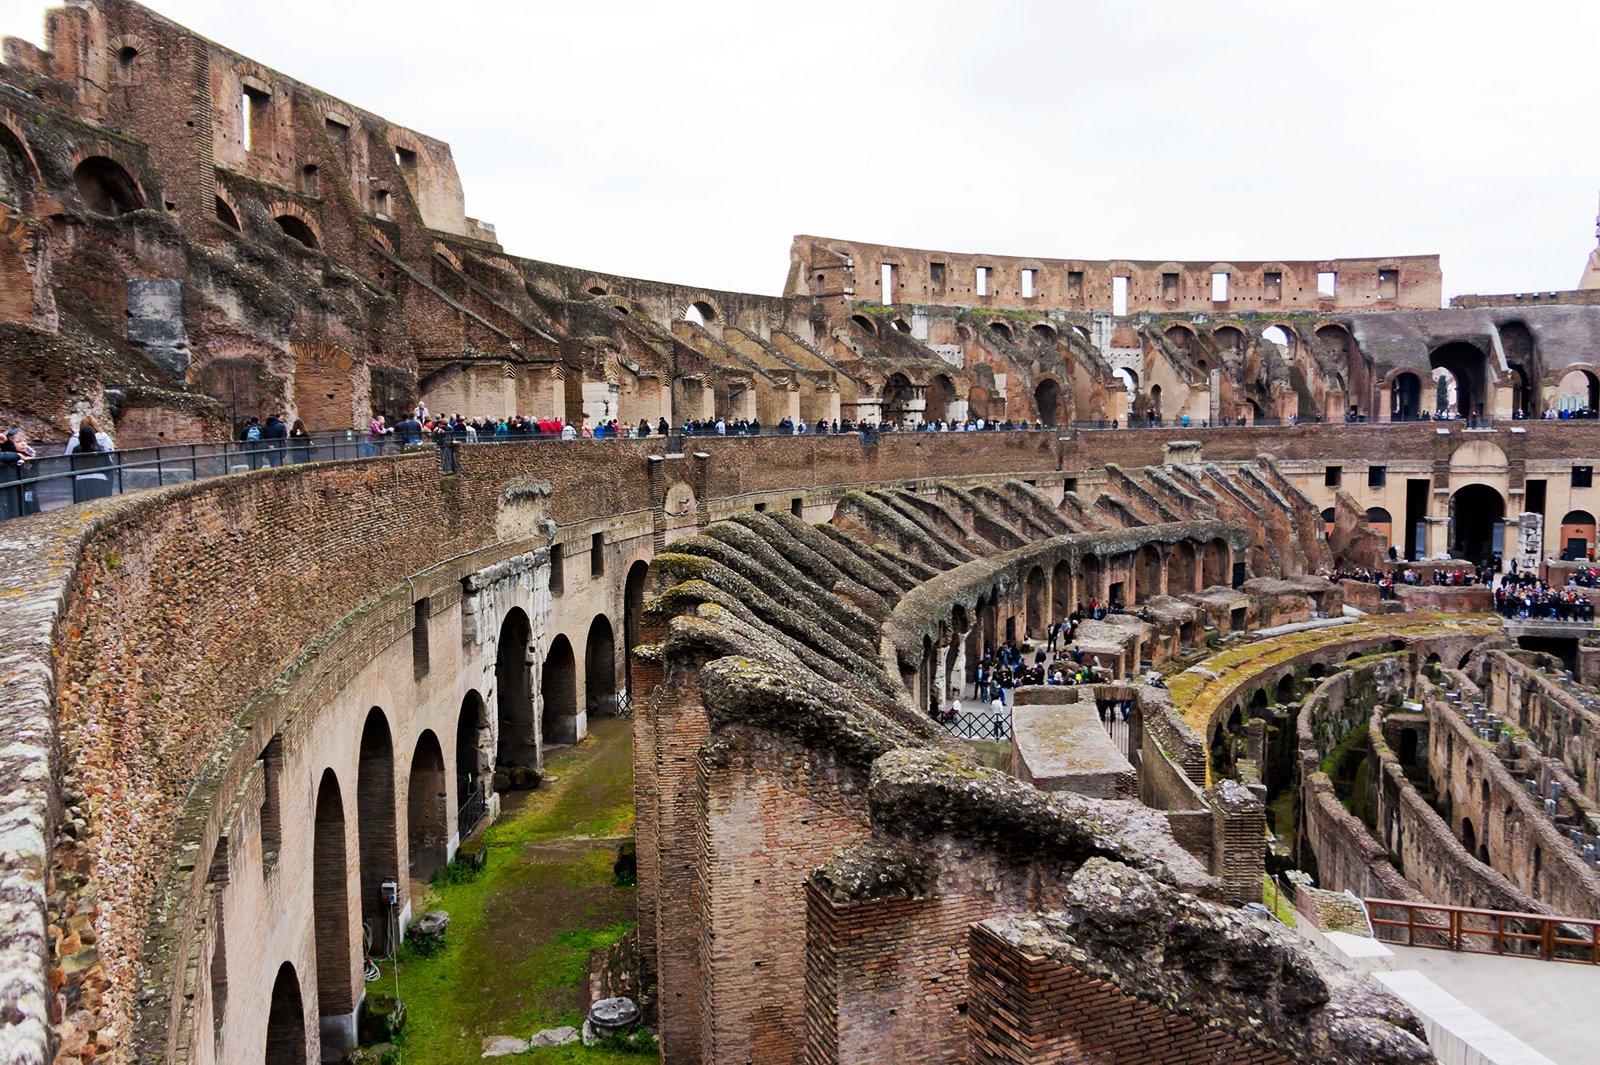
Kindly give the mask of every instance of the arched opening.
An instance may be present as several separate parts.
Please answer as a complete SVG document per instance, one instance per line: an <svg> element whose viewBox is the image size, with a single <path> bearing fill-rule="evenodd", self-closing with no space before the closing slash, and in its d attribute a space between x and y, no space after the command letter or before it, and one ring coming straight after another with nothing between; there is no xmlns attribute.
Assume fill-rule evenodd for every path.
<svg viewBox="0 0 1600 1065"><path fill-rule="evenodd" d="M954 383L948 375L939 374L934 376L925 389L924 397L925 403L924 420L931 422L952 419L955 413L956 393Z"/></svg>
<svg viewBox="0 0 1600 1065"><path fill-rule="evenodd" d="M103 156L92 156L83 160L74 170L74 182L81 199L90 210L101 215L118 216L145 207L143 196L131 175L118 162Z"/></svg>
<svg viewBox="0 0 1600 1065"><path fill-rule="evenodd" d="M1393 527L1392 516L1387 509L1380 507L1373 507L1366 511L1366 524L1368 528L1382 536L1386 547L1392 543L1392 533Z"/></svg>
<svg viewBox="0 0 1600 1065"><path fill-rule="evenodd" d="M302 995L296 971L291 963L285 961L279 968L271 993L264 1059L265 1065L306 1065L307 1039Z"/></svg>
<svg viewBox="0 0 1600 1065"><path fill-rule="evenodd" d="M8 127L0 124L0 199L24 213L30 213L37 184L37 173L29 153L20 138Z"/></svg>
<svg viewBox="0 0 1600 1065"><path fill-rule="evenodd" d="M983 387L974 385L969 392L968 401L968 417L978 419L987 419L993 416L993 410L989 390Z"/></svg>
<svg viewBox="0 0 1600 1065"><path fill-rule="evenodd" d="M1588 369L1571 369L1564 374L1559 383L1557 400L1558 410L1569 415L1594 416L1600 412L1600 378Z"/></svg>
<svg viewBox="0 0 1600 1065"><path fill-rule="evenodd" d="M1296 700L1296 689L1295 678L1291 673L1281 678L1275 689L1275 703L1280 704L1290 704Z"/></svg>
<svg viewBox="0 0 1600 1065"><path fill-rule="evenodd" d="M362 918L373 957L388 954L398 945L398 905L391 907L384 897L384 882L398 882L393 743L384 711L375 707L368 714L361 738L357 788L357 806Z"/></svg>
<svg viewBox="0 0 1600 1065"><path fill-rule="evenodd" d="M1449 511L1451 557L1465 559L1478 565L1488 565L1502 550L1505 509L1504 499L1496 489L1482 484L1470 484L1459 490L1451 497Z"/></svg>
<svg viewBox="0 0 1600 1065"><path fill-rule="evenodd" d="M1326 675L1326 667L1324 663L1318 662L1311 664L1307 671L1308 678L1315 679L1320 679Z"/></svg>
<svg viewBox="0 0 1600 1065"><path fill-rule="evenodd" d="M1560 543L1563 560L1584 560L1590 557L1596 542L1596 523L1594 515L1584 510L1574 510L1565 514L1561 520Z"/></svg>
<svg viewBox="0 0 1600 1065"><path fill-rule="evenodd" d="M1220 352L1237 352L1242 351L1245 345L1244 334L1237 328L1230 326L1224 326L1215 330L1212 334L1213 343ZM1205 369L1205 360L1201 359L1197 363L1198 368Z"/></svg>
<svg viewBox="0 0 1600 1065"><path fill-rule="evenodd" d="M1147 544L1140 549L1135 564L1135 600L1139 603L1146 602L1160 593L1160 581L1162 573L1162 561L1159 549L1155 545Z"/></svg>
<svg viewBox="0 0 1600 1065"><path fill-rule="evenodd" d="M1059 335L1055 328L1045 323L1037 323L1031 327L1031 331L1038 337L1047 343L1054 344L1059 339Z"/></svg>
<svg viewBox="0 0 1600 1065"><path fill-rule="evenodd" d="M859 314L852 316L850 320L853 324L869 335L876 335L876 328L870 318L865 315Z"/></svg>
<svg viewBox="0 0 1600 1065"><path fill-rule="evenodd" d="M412 757L408 790L408 868L413 882L427 881L447 863L449 842L448 812L445 767L438 738L432 730L425 730L419 737Z"/></svg>
<svg viewBox="0 0 1600 1065"><path fill-rule="evenodd" d="M520 608L512 608L502 624L497 644L495 669L498 736L496 770L506 770L516 767L532 767L537 765L537 736L535 729L531 675L528 657L531 627L528 617Z"/></svg>
<svg viewBox="0 0 1600 1065"><path fill-rule="evenodd" d="M1183 594L1195 591L1195 551L1192 544L1187 540L1176 543L1169 553L1168 566L1168 583L1170 594Z"/></svg>
<svg viewBox="0 0 1600 1065"><path fill-rule="evenodd" d="M593 619L586 639L585 660L585 712L593 714L614 714L616 709L616 682L615 643L612 625L607 617L600 615Z"/></svg>
<svg viewBox="0 0 1600 1065"><path fill-rule="evenodd" d="M1227 542L1219 538L1211 541L1205 547L1203 561L1204 587L1211 587L1228 584L1230 552Z"/></svg>
<svg viewBox="0 0 1600 1065"><path fill-rule="evenodd" d="M1268 712L1268 697L1265 689L1258 689L1253 693L1250 703L1250 717L1253 719L1266 717ZM1237 709L1230 720L1230 730L1237 732L1243 732L1243 722Z"/></svg>
<svg viewBox="0 0 1600 1065"><path fill-rule="evenodd" d="M1080 588L1080 599L1086 599L1091 603L1103 603L1104 595L1104 567L1102 561L1098 556L1088 555L1083 557L1080 564L1082 582Z"/></svg>
<svg viewBox="0 0 1600 1065"><path fill-rule="evenodd" d="M1186 355L1191 354L1195 346L1195 337L1191 329L1178 325L1173 325L1166 330L1163 335L1173 348Z"/></svg>
<svg viewBox="0 0 1600 1065"><path fill-rule="evenodd" d="M716 312L710 304L704 301L694 301L687 305L682 315L682 320L704 326L716 320Z"/></svg>
<svg viewBox="0 0 1600 1065"><path fill-rule="evenodd" d="M547 745L553 743L575 743L577 739L577 712L576 671L574 653L570 643L565 635L557 635L553 641L544 663L541 682L543 706L541 731Z"/></svg>
<svg viewBox="0 0 1600 1065"><path fill-rule="evenodd" d="M904 334L908 334L912 331L910 326L903 318L896 318L891 323L893 329L898 332Z"/></svg>
<svg viewBox="0 0 1600 1065"><path fill-rule="evenodd" d="M1124 367L1116 367L1113 374L1121 380L1129 398L1130 404L1138 391L1138 374L1130 368Z"/></svg>
<svg viewBox="0 0 1600 1065"><path fill-rule="evenodd" d="M283 214L273 218L287 237L315 251L320 246L317 236L310 226L302 219L295 215L289 214Z"/></svg>
<svg viewBox="0 0 1600 1065"><path fill-rule="evenodd" d="M331 768L324 771L317 795L314 822L312 886L316 956L316 968L319 1016L349 1018L355 1010L355 969L359 960L352 948L352 937L346 827L341 790L335 772Z"/></svg>
<svg viewBox="0 0 1600 1065"><path fill-rule="evenodd" d="M1479 349L1469 343L1455 342L1444 345L1430 354L1430 366L1434 371L1445 370L1445 390L1447 400L1452 381L1454 389L1453 409L1464 418L1485 416L1487 412L1487 391L1488 377L1486 357Z"/></svg>
<svg viewBox="0 0 1600 1065"><path fill-rule="evenodd" d="M885 382L882 393L882 421L903 422L911 413L911 405L915 391L910 381L903 373L893 373Z"/></svg>
<svg viewBox="0 0 1600 1065"><path fill-rule="evenodd" d="M1507 364L1515 378L1514 410L1530 417L1537 417L1543 410L1539 386L1542 371L1541 362L1532 333L1524 322L1509 322L1499 327L1501 343Z"/></svg>
<svg viewBox="0 0 1600 1065"><path fill-rule="evenodd" d="M1039 420L1044 424L1050 426L1062 425L1065 421L1062 408L1062 394L1060 385L1054 379L1046 378L1037 383L1034 394Z"/></svg>
<svg viewBox="0 0 1600 1065"><path fill-rule="evenodd" d="M486 798L485 780L489 767L484 764L482 745L488 725L484 702L477 690L471 690L464 696L457 719L455 741L455 762L458 827L462 838L476 826Z"/></svg>
<svg viewBox="0 0 1600 1065"><path fill-rule="evenodd" d="M1410 421L1419 419L1422 414L1422 385L1417 375L1408 371L1395 376L1391 385L1391 409L1390 416L1392 421Z"/></svg>
<svg viewBox="0 0 1600 1065"><path fill-rule="evenodd" d="M1151 385L1149 396L1149 411L1158 417L1162 414L1162 390L1159 384Z"/></svg>
<svg viewBox="0 0 1600 1065"><path fill-rule="evenodd" d="M1034 566L1029 572L1026 579L1026 632L1030 637L1042 635L1048 622L1046 615L1046 587L1044 570L1039 566Z"/></svg>
<svg viewBox="0 0 1600 1065"><path fill-rule="evenodd" d="M1282 353L1288 353L1291 347L1291 334L1280 325L1271 325L1264 329L1261 334L1263 340L1279 348Z"/></svg>
<svg viewBox="0 0 1600 1065"><path fill-rule="evenodd" d="M1477 839L1475 830L1470 818L1463 818L1461 830L1461 839L1464 847L1468 853L1476 856L1477 849Z"/></svg>
<svg viewBox="0 0 1600 1065"><path fill-rule="evenodd" d="M230 205L220 196L215 196L215 214L218 220L229 227L237 231L242 229L238 216Z"/></svg>
<svg viewBox="0 0 1600 1065"><path fill-rule="evenodd" d="M991 333L1000 337L1008 342L1013 341L1014 337L1013 331L1009 325L1000 321L991 321L988 327Z"/></svg>
<svg viewBox="0 0 1600 1065"><path fill-rule="evenodd" d="M1073 602L1071 596L1071 570L1069 562L1063 560L1055 564L1052 573L1052 615L1054 620L1066 619L1073 609Z"/></svg>
<svg viewBox="0 0 1600 1065"><path fill-rule="evenodd" d="M630 698L635 694L633 672L633 652L639 646L642 612L644 607L646 582L649 574L649 564L641 560L633 563L626 578L624 597L624 667L625 689Z"/></svg>

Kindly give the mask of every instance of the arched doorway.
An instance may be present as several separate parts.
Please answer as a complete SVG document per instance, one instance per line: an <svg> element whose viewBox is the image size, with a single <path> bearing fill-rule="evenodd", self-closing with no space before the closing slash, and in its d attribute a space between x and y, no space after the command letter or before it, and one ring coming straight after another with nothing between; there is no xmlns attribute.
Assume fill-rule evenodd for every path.
<svg viewBox="0 0 1600 1065"><path fill-rule="evenodd" d="M577 743L577 713L576 670L574 654L570 643L565 635L557 635L553 641L544 663L541 682L541 692L543 704L541 733L546 743Z"/></svg>
<svg viewBox="0 0 1600 1065"><path fill-rule="evenodd" d="M1176 543L1169 553L1168 566L1168 585L1173 594L1186 594L1195 590L1195 551L1193 546L1188 540Z"/></svg>
<svg viewBox="0 0 1600 1065"><path fill-rule="evenodd" d="M1228 571L1230 556L1228 544L1220 538L1209 542L1204 549L1203 564L1203 577L1204 587L1211 587L1228 584L1229 579Z"/></svg>
<svg viewBox="0 0 1600 1065"><path fill-rule="evenodd" d="M91 156L78 164L73 173L74 182L81 199L90 210L98 214L112 216L121 215L145 207L144 199L137 183L121 164L105 156Z"/></svg>
<svg viewBox="0 0 1600 1065"><path fill-rule="evenodd" d="M1489 564L1502 550L1505 510L1504 499L1496 489L1482 484L1471 484L1460 489L1451 498L1449 507L1450 553L1452 557L1464 559L1479 565Z"/></svg>
<svg viewBox="0 0 1600 1065"><path fill-rule="evenodd" d="M483 744L486 738L488 724L485 706L480 694L473 689L463 698L456 726L455 749L456 790L459 832L463 838L474 828L481 817L487 795L485 785L493 768L485 763Z"/></svg>
<svg viewBox="0 0 1600 1065"><path fill-rule="evenodd" d="M1046 617L1046 588L1044 570L1039 566L1034 566L1029 572L1026 579L1026 614L1025 623L1027 636L1042 636L1048 621Z"/></svg>
<svg viewBox="0 0 1600 1065"><path fill-rule="evenodd" d="M1562 558L1568 560L1586 560L1595 547L1596 541L1596 521L1593 514L1584 510L1574 510L1565 514L1561 521L1559 545Z"/></svg>
<svg viewBox="0 0 1600 1065"><path fill-rule="evenodd" d="M535 730L531 676L528 657L531 628L527 615L519 608L512 608L502 624L497 645L495 674L499 733L496 768L502 771L513 767L532 767L537 765L537 737Z"/></svg>
<svg viewBox="0 0 1600 1065"><path fill-rule="evenodd" d="M1060 385L1053 379L1047 378L1040 381L1034 390L1035 400L1040 422L1048 426L1055 426L1063 424L1065 420L1062 413L1062 393Z"/></svg>
<svg viewBox="0 0 1600 1065"><path fill-rule="evenodd" d="M1560 380L1557 393L1557 406L1559 411L1572 415L1595 416L1600 410L1600 377L1586 369L1577 368L1567 371Z"/></svg>
<svg viewBox="0 0 1600 1065"><path fill-rule="evenodd" d="M1487 361L1484 353L1470 343L1454 342L1445 345L1430 354L1430 367L1435 371L1443 369L1453 380L1456 393L1455 408L1463 418L1480 417L1488 414L1488 380Z"/></svg>
<svg viewBox="0 0 1600 1065"><path fill-rule="evenodd" d="M445 767L438 738L432 730L425 730L418 739L412 758L408 788L408 868L413 882L426 881L445 865L448 858L449 836Z"/></svg>
<svg viewBox="0 0 1600 1065"><path fill-rule="evenodd" d="M630 568L625 582L624 605L624 668L625 690L631 699L635 695L633 670L633 652L639 645L641 621L645 598L646 581L649 575L649 564L643 561L636 561Z"/></svg>
<svg viewBox="0 0 1600 1065"><path fill-rule="evenodd" d="M903 373L893 373L885 382L882 392L882 420L886 422L906 423L912 415L911 405L914 397L914 390L910 381Z"/></svg>
<svg viewBox="0 0 1600 1065"><path fill-rule="evenodd" d="M956 389L949 375L939 374L934 376L925 389L925 401L924 420L929 422L938 421L948 421L954 417L954 406L956 402Z"/></svg>
<svg viewBox="0 0 1600 1065"><path fill-rule="evenodd" d="M968 418L987 420L994 416L994 407L989 390L982 386L974 385L969 392L967 410Z"/></svg>
<svg viewBox="0 0 1600 1065"><path fill-rule="evenodd" d="M297 974L291 962L284 962L279 969L271 992L264 1058L265 1065L307 1065L307 1043L303 1001Z"/></svg>
<svg viewBox="0 0 1600 1065"><path fill-rule="evenodd" d="M1140 549L1135 564L1135 601L1143 604L1160 593L1160 581L1162 573L1162 561L1160 551L1155 545L1147 544Z"/></svg>
<svg viewBox="0 0 1600 1065"><path fill-rule="evenodd" d="M1073 609L1073 604L1071 584L1072 580L1070 564L1064 560L1055 564L1052 573L1052 596L1053 620L1065 620Z"/></svg>
<svg viewBox="0 0 1600 1065"><path fill-rule="evenodd" d="M1422 386L1420 378L1416 374L1409 372L1402 372L1393 379L1391 387L1391 421L1410 421L1419 419L1421 415Z"/></svg>
<svg viewBox="0 0 1600 1065"><path fill-rule="evenodd" d="M361 737L357 789L357 806L362 918L373 956L387 955L397 945L399 904L392 906L384 899L384 883L398 880L393 743L386 717L381 709L374 707L368 714Z"/></svg>
<svg viewBox="0 0 1600 1065"><path fill-rule="evenodd" d="M1537 418L1543 410L1539 387L1543 371L1541 358L1532 333L1524 322L1513 321L1499 327L1501 342L1507 364L1514 376L1516 383L1514 409L1529 417Z"/></svg>
<svg viewBox="0 0 1600 1065"><path fill-rule="evenodd" d="M585 711L592 714L614 714L616 709L616 673L614 633L609 619L602 614L593 619L587 636L585 654Z"/></svg>
<svg viewBox="0 0 1600 1065"><path fill-rule="evenodd" d="M334 770L325 769L317 794L314 822L312 879L318 1003L318 1013L323 1019L339 1018L339 1025L322 1024L324 1031L348 1028L348 1038L344 1050L354 1045L354 1024L356 973L360 958L352 948L352 918L349 902L349 865L347 859L346 824L341 790Z"/></svg>
<svg viewBox="0 0 1600 1065"><path fill-rule="evenodd" d="M1366 515L1366 523L1368 528L1380 534L1383 538L1386 549L1392 543L1392 533L1393 527L1392 516L1387 509L1380 507L1368 508Z"/></svg>

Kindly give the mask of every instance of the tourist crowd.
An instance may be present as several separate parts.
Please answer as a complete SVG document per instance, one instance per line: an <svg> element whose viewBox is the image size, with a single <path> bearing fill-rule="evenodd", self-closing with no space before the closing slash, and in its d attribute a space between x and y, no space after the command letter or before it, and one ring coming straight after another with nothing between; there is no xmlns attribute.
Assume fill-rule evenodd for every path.
<svg viewBox="0 0 1600 1065"><path fill-rule="evenodd" d="M1569 587L1557 588L1529 573L1509 573L1502 576L1494 591L1493 599L1494 611L1507 618L1592 623L1595 618L1594 603L1584 594Z"/></svg>

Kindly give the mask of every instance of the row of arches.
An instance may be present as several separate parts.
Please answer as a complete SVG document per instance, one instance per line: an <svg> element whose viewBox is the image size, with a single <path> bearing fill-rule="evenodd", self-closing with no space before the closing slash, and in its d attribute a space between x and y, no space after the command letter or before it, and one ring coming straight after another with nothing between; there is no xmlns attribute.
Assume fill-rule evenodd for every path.
<svg viewBox="0 0 1600 1065"><path fill-rule="evenodd" d="M1065 425L1069 420L1065 402L1066 394L1061 383L1051 376L1042 376L1032 390L1032 409L1018 412L1008 411L1005 396L989 386L974 384L969 388L965 400L960 399L956 384L948 374L937 374L924 386L917 386L903 373L895 372L886 379L881 392L881 419L885 422L905 424L961 421L968 419L1002 420L1008 417L1023 421L1036 421L1049 426ZM917 402L920 393L921 406Z"/></svg>
<svg viewBox="0 0 1600 1065"><path fill-rule="evenodd" d="M506 612L494 660L499 743L491 749L491 709L475 687L463 694L448 747L434 728L421 728L405 762L400 762L391 717L382 707L370 707L362 722L353 789L337 768L326 765L315 779L311 883L315 976L313 1003L325 1029L336 1028L352 1015L362 999L362 953L380 956L397 947L405 899L392 900L395 889L429 879L448 863L452 839L473 829L497 766L538 764L540 743L561 715L577 716L577 661L566 635L555 636L545 657L540 681L547 727L534 729L531 649L532 631L527 612L518 606ZM264 1059L270 1065L307 1065L306 988L292 961L278 968L270 1000ZM589 623L583 664L587 707L593 711L615 708L618 643L610 618L601 613ZM629 652L638 642L649 564L641 560L631 566L624 583L622 643ZM227 969L214 960L212 1007L220 1031L225 999L215 982ZM624 683L631 688L631 669L623 669Z"/></svg>

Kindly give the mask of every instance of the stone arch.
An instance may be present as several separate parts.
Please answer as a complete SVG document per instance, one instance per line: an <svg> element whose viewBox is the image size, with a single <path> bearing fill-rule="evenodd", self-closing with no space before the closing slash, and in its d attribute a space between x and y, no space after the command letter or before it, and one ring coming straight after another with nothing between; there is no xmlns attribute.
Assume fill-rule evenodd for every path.
<svg viewBox="0 0 1600 1065"><path fill-rule="evenodd" d="M325 769L317 791L313 829L313 856L312 887L318 1006L318 1014L324 1018L352 1019L356 1005L357 969L360 959L354 947L350 901L350 875L346 821L342 792L334 769Z"/></svg>
<svg viewBox="0 0 1600 1065"><path fill-rule="evenodd" d="M991 418L993 414L993 404L990 390L980 385L973 385L969 391L967 403L969 417L987 419Z"/></svg>
<svg viewBox="0 0 1600 1065"><path fill-rule="evenodd" d="M1198 338L1192 327L1182 323L1173 323L1167 327L1163 334L1164 338L1176 349L1186 355L1191 355L1198 346Z"/></svg>
<svg viewBox="0 0 1600 1065"><path fill-rule="evenodd" d="M1162 565L1160 550L1153 544L1147 543L1140 548L1135 559L1134 568L1134 598L1136 602L1143 603L1159 594Z"/></svg>
<svg viewBox="0 0 1600 1065"><path fill-rule="evenodd" d="M1229 563L1231 555L1229 546L1225 540L1217 538L1206 544L1203 554L1203 575L1204 587L1212 587L1229 583Z"/></svg>
<svg viewBox="0 0 1600 1065"><path fill-rule="evenodd" d="M1074 605L1072 599L1072 576L1070 563L1064 559L1055 564L1052 573L1052 615L1055 620L1065 619L1072 612Z"/></svg>
<svg viewBox="0 0 1600 1065"><path fill-rule="evenodd" d="M366 419L367 408L356 406L370 392L359 362L341 348L323 343L295 343L290 346L296 360L292 388L295 414L310 430L360 428Z"/></svg>
<svg viewBox="0 0 1600 1065"><path fill-rule="evenodd" d="M535 767L538 761L538 734L535 729L532 680L529 659L532 630L527 614L520 608L511 608L502 623L496 647L495 683L496 690L498 737L496 764L497 772L519 767Z"/></svg>
<svg viewBox="0 0 1600 1065"><path fill-rule="evenodd" d="M1489 560L1490 556L1503 548L1496 548L1496 537L1503 537L1503 524L1505 516L1505 499L1497 489L1481 483L1473 483L1460 488L1451 496L1449 506L1449 540L1451 556L1480 564Z"/></svg>
<svg viewBox="0 0 1600 1065"><path fill-rule="evenodd" d="M1600 411L1600 374L1591 366L1574 364L1564 368L1555 383L1555 405L1561 410L1572 412L1585 412L1591 417Z"/></svg>
<svg viewBox="0 0 1600 1065"><path fill-rule="evenodd" d="M489 725L486 706L480 693L474 688L464 695L457 719L454 748L456 781L456 798L458 813L486 796L485 781L492 769L485 762L483 743L488 734ZM462 823L463 832L470 830L472 824Z"/></svg>
<svg viewBox="0 0 1600 1065"><path fill-rule="evenodd" d="M1193 544L1187 540L1180 540L1172 548L1168 556L1168 585L1173 594L1191 593L1195 587L1195 568L1196 556Z"/></svg>
<svg viewBox="0 0 1600 1065"><path fill-rule="evenodd" d="M590 296L602 297L610 295L610 285L599 277L591 276L583 284L583 291Z"/></svg>
<svg viewBox="0 0 1600 1065"><path fill-rule="evenodd" d="M996 319L987 323L988 331L1008 342L1014 342L1015 334L1011 325L1005 321Z"/></svg>
<svg viewBox="0 0 1600 1065"><path fill-rule="evenodd" d="M380 229L375 227L369 230L369 235L375 244L391 255L396 255L395 246L389 236Z"/></svg>
<svg viewBox="0 0 1600 1065"><path fill-rule="evenodd" d="M875 325L869 316L862 314L851 315L850 322L858 328L869 335L876 336L877 330Z"/></svg>
<svg viewBox="0 0 1600 1065"><path fill-rule="evenodd" d="M115 216L142 209L146 206L145 192L127 165L109 151L102 154L98 152L86 155L74 164L73 180L80 199L89 210L97 214Z"/></svg>
<svg viewBox="0 0 1600 1065"><path fill-rule="evenodd" d="M268 213L288 238L312 250L321 250L323 243L320 226L312 214L299 204L286 201L277 201L267 206Z"/></svg>
<svg viewBox="0 0 1600 1065"><path fill-rule="evenodd" d="M412 881L427 881L447 863L449 842L448 801L445 766L439 741L433 730L425 730L419 737L412 755L408 788L408 869Z"/></svg>
<svg viewBox="0 0 1600 1065"><path fill-rule="evenodd" d="M461 259L451 248L441 242L435 242L432 251L433 255L446 263L459 273L463 271Z"/></svg>
<svg viewBox="0 0 1600 1065"><path fill-rule="evenodd" d="M624 670L625 690L630 697L634 694L633 661L633 652L639 646L646 587L650 571L649 563L640 560L633 563L627 574L624 591Z"/></svg>
<svg viewBox="0 0 1600 1065"><path fill-rule="evenodd" d="M1298 344L1299 335L1291 324L1281 321L1262 322L1261 339L1278 347L1284 354L1285 359L1291 357Z"/></svg>
<svg viewBox="0 0 1600 1065"><path fill-rule="evenodd" d="M1490 384L1488 359L1484 351L1475 345L1464 341L1454 341L1440 345L1429 353L1430 370L1442 370L1454 380L1457 396L1454 408L1464 417L1489 414L1489 388Z"/></svg>
<svg viewBox="0 0 1600 1065"><path fill-rule="evenodd" d="M1279 704L1287 704L1295 701L1297 687L1293 673L1286 673L1278 682L1274 692L1274 701Z"/></svg>
<svg viewBox="0 0 1600 1065"><path fill-rule="evenodd" d="M601 613L592 620L585 642L585 713L610 714L616 711L616 662L614 630L609 618Z"/></svg>
<svg viewBox="0 0 1600 1065"><path fill-rule="evenodd" d="M1557 544L1564 559L1585 560L1596 545L1596 518L1590 511L1578 509L1567 512L1561 519L1559 540Z"/></svg>
<svg viewBox="0 0 1600 1065"><path fill-rule="evenodd" d="M292 963L285 961L279 968L271 991L264 1054L264 1065L307 1065L307 1035L303 999L298 976Z"/></svg>
<svg viewBox="0 0 1600 1065"><path fill-rule="evenodd" d="M242 232L242 214L231 194L225 189L218 187L215 192L214 201L214 214L216 219L224 225L237 232Z"/></svg>
<svg viewBox="0 0 1600 1065"><path fill-rule="evenodd" d="M26 213L30 212L34 197L40 183L40 170L27 139L22 133L23 125L7 110L0 110L0 152L4 155L5 168L0 174L0 182L4 182L4 191L11 194L3 198L20 211Z"/></svg>
<svg viewBox="0 0 1600 1065"><path fill-rule="evenodd" d="M1060 383L1052 377L1046 376L1039 380L1034 389L1034 397L1039 419L1043 424L1053 426L1064 424L1066 420L1064 416L1063 393Z"/></svg>
<svg viewBox="0 0 1600 1065"><path fill-rule="evenodd" d="M361 887L361 912L373 957L389 953L398 945L398 907L391 908L383 897L384 881L398 881L394 748L391 730L382 708L372 707L367 716L360 741L357 789L357 810Z"/></svg>
<svg viewBox="0 0 1600 1065"><path fill-rule="evenodd" d="M954 417L954 407L957 402L955 385L949 376L941 373L934 376L927 384L924 394L924 419L928 421L948 420Z"/></svg>
<svg viewBox="0 0 1600 1065"><path fill-rule="evenodd" d="M910 379L903 373L895 372L885 380L882 390L882 420L899 422L911 414L915 391Z"/></svg>
<svg viewBox="0 0 1600 1065"><path fill-rule="evenodd" d="M1029 636L1042 635L1048 622L1047 613L1047 602L1046 579L1042 566L1034 565L1026 576L1025 615L1025 628Z"/></svg>
<svg viewBox="0 0 1600 1065"><path fill-rule="evenodd" d="M575 743L578 738L578 716L576 662L571 643L565 635L558 635L553 639L544 661L541 679L541 692L543 704L541 732L546 743Z"/></svg>
<svg viewBox="0 0 1600 1065"><path fill-rule="evenodd" d="M1032 333L1053 346L1059 339L1059 333L1054 326L1044 322L1037 322L1030 327Z"/></svg>
<svg viewBox="0 0 1600 1065"><path fill-rule="evenodd" d="M1395 421L1409 421L1419 419L1422 415L1423 392L1421 379L1413 371L1402 370L1394 373L1390 379L1390 420Z"/></svg>
<svg viewBox="0 0 1600 1065"><path fill-rule="evenodd" d="M1537 343L1527 324L1519 319L1501 324L1498 328L1503 354L1515 385L1514 409L1533 417L1542 413L1542 389L1543 367Z"/></svg>
<svg viewBox="0 0 1600 1065"><path fill-rule="evenodd" d="M679 319L705 326L722 319L721 307L712 297L701 295L687 301L679 315Z"/></svg>
<svg viewBox="0 0 1600 1065"><path fill-rule="evenodd" d="M1461 828L1461 839L1464 847L1473 857L1477 857L1477 836L1470 817L1463 817Z"/></svg>

